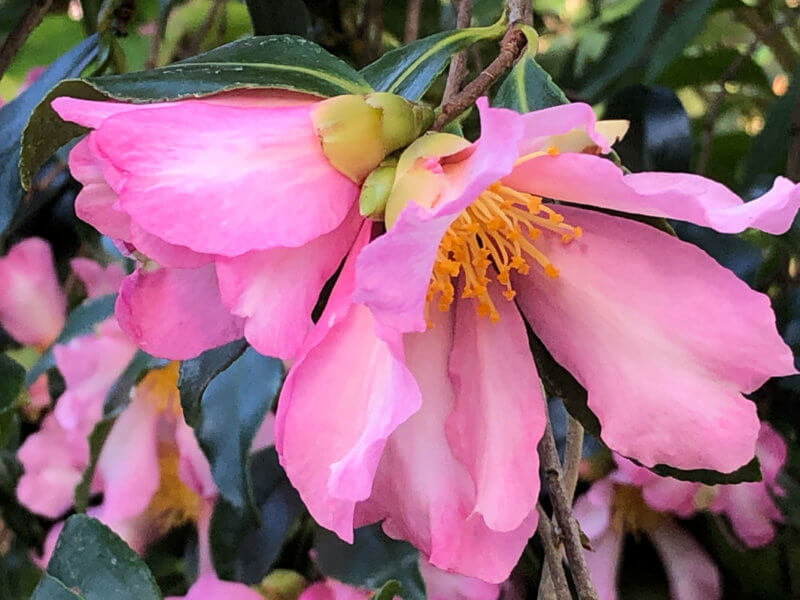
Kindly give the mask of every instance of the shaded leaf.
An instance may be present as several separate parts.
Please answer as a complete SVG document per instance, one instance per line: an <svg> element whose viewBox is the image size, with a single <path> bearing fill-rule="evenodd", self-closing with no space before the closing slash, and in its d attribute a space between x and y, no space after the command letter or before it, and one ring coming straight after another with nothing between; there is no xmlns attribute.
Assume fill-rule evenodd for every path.
<svg viewBox="0 0 800 600"><path fill-rule="evenodd" d="M102 448L118 416L110 416L102 419L94 426L88 438L89 450L89 461L84 469L79 482L74 491L74 506L77 513L84 513L87 509L90 497L91 487L92 482Z"/></svg>
<svg viewBox="0 0 800 600"><path fill-rule="evenodd" d="M414 101L419 100L450 61L451 56L477 41L500 38L505 32L507 26L501 21L488 27L468 28L440 33L419 40L386 53L381 58L361 69L360 73L376 90L390 92Z"/></svg>
<svg viewBox="0 0 800 600"><path fill-rule="evenodd" d="M759 460L754 457L750 462L735 471L728 473L723 473L711 470L702 469L690 470L684 470L676 469L667 465L658 464L649 469L659 475L685 481L701 482L708 485L729 484L735 484L745 482L762 481L762 475Z"/></svg>
<svg viewBox="0 0 800 600"><path fill-rule="evenodd" d="M563 92L554 82L552 78L536 61L532 52L526 51L500 86L492 103L495 106L507 108L523 113L568 103L569 102Z"/></svg>
<svg viewBox="0 0 800 600"><path fill-rule="evenodd" d="M4 354L0 354L0 413L12 409L19 395L23 388L23 383L25 379L25 369L15 361Z"/></svg>
<svg viewBox="0 0 800 600"><path fill-rule="evenodd" d="M738 51L732 48L716 48L712 51L707 51L695 56L682 56L673 61L660 75L657 79L658 83L674 89L689 86L708 84L719 81L732 62L739 60L741 64L732 80L744 83L754 84L769 89L770 81L762 69L750 56L742 57Z"/></svg>
<svg viewBox="0 0 800 600"><path fill-rule="evenodd" d="M96 35L80 43L51 64L33 84L12 101L0 107L0 236L4 233L11 223L20 203L23 193L17 165L20 160L20 139L31 113L51 88L64 78L79 75L91 62L97 54L98 44ZM31 179L35 174L35 170L30 173Z"/></svg>
<svg viewBox="0 0 800 600"><path fill-rule="evenodd" d="M644 79L645 84L653 83L672 61L682 53L684 49L701 30L706 17L714 0L691 0L690 2L684 3L680 12L670 23L658 41L653 51L652 57L646 69Z"/></svg>
<svg viewBox="0 0 800 600"><path fill-rule="evenodd" d="M85 128L62 122L49 105L54 97L69 96L92 100L112 99L140 103L200 97L232 89L251 88L277 88L294 90L326 97L343 94L363 94L373 91L362 76L349 65L312 42L301 37L284 35L242 39L165 67L126 74L65 81L50 92L36 108L24 133L20 169L23 185L27 188L35 171L52 153L71 139L86 132Z"/></svg>
<svg viewBox="0 0 800 600"><path fill-rule="evenodd" d="M129 404L131 391L136 384L149 370L167 366L168 360L156 358L138 349L134 356L124 371L113 385L106 396L104 403L104 416L117 416Z"/></svg>
<svg viewBox="0 0 800 600"><path fill-rule="evenodd" d="M258 36L277 34L292 34L307 37L311 24L309 12L302 0L245 0L253 26L254 34Z"/></svg>
<svg viewBox="0 0 800 600"><path fill-rule="evenodd" d="M31 600L79 599L88 600L161 600L161 595L150 573L142 561L125 543L119 536L97 520L81 515L74 515L68 519L60 535L44 577L34 592Z"/></svg>
<svg viewBox="0 0 800 600"><path fill-rule="evenodd" d="M402 586L398 580L389 580L374 595L374 600L392 600L400 595L402 588Z"/></svg>

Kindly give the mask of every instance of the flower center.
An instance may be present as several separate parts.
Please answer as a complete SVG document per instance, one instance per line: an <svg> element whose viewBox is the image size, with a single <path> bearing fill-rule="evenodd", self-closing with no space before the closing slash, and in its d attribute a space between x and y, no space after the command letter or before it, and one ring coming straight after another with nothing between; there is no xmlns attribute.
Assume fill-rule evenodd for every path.
<svg viewBox="0 0 800 600"><path fill-rule="evenodd" d="M175 444L161 442L158 448L159 478L159 487L153 496L145 511L145 520L153 526L161 536L173 528L196 520L200 509L201 499L196 493L183 483L179 474L179 450Z"/></svg>
<svg viewBox="0 0 800 600"><path fill-rule="evenodd" d="M438 309L446 313L455 298L455 288L452 280L464 274L464 286L461 298L476 298L478 314L497 323L499 314L487 290L493 280L504 287L503 296L510 301L517 295L511 286L510 274L513 269L523 275L529 273L531 260L551 278L558 278L559 271L533 242L543 233L559 235L563 243L568 243L582 235L581 228L565 224L563 216L544 203L540 197L517 191L496 182L480 194L478 198L459 215L444 234L439 246L427 294L428 303L438 296Z"/></svg>
<svg viewBox="0 0 800 600"><path fill-rule="evenodd" d="M628 485L617 485L615 489L611 509L611 525L619 533L631 533L636 534L654 528L663 517L657 512L650 508L645 502L640 488Z"/></svg>
<svg viewBox="0 0 800 600"><path fill-rule="evenodd" d="M177 385L180 363L176 361L168 364L164 367L150 370L136 386L136 393L141 394L154 406L159 413L167 413L182 418L182 411L179 391Z"/></svg>

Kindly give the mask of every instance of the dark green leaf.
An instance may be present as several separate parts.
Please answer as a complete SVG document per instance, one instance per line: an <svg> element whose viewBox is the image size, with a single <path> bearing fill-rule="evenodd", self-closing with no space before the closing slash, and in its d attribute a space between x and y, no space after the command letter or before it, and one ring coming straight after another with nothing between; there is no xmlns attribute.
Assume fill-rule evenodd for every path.
<svg viewBox="0 0 800 600"><path fill-rule="evenodd" d="M592 98L605 88L612 81L632 65L644 49L652 40L652 34L655 28L663 0L645 0L629 16L620 22L607 47L607 52L598 62L595 68L590 70L591 75L579 94L583 97Z"/></svg>
<svg viewBox="0 0 800 600"><path fill-rule="evenodd" d="M360 528L355 531L354 541L352 545L342 541L334 534L326 530L320 530L315 541L315 550L317 554L317 564L324 575L358 587L378 589L390 580L397 580L402 584L405 600L425 600L425 587L419 572L418 563L418 552L408 543L390 539L381 530L379 524Z"/></svg>
<svg viewBox="0 0 800 600"><path fill-rule="evenodd" d="M96 423L90 434L88 439L89 447L89 461L82 474L79 482L74 491L74 504L76 512L81 513L85 512L90 498L91 485L102 448L116 420L117 416L110 416L103 419Z"/></svg>
<svg viewBox="0 0 800 600"><path fill-rule="evenodd" d="M523 113L568 103L568 100L561 89L554 82L552 78L535 60L533 53L526 51L500 86L493 101L493 106L508 108Z"/></svg>
<svg viewBox="0 0 800 600"><path fill-rule="evenodd" d="M0 237L6 231L15 215L23 194L17 165L20 160L20 138L32 112L51 88L64 78L78 76L94 58L97 52L97 38L93 35L77 45L54 62L50 66L31 86L12 101L0 107ZM29 177L36 175L34 170Z"/></svg>
<svg viewBox="0 0 800 600"><path fill-rule="evenodd" d="M307 37L311 25L309 12L302 0L245 0L252 21L254 34L258 36L278 34L292 34Z"/></svg>
<svg viewBox="0 0 800 600"><path fill-rule="evenodd" d="M657 465L649 469L659 475L685 481L701 482L708 485L729 484L735 484L745 482L762 481L762 476L759 459L753 458L749 463L730 473L723 473L711 470L700 469L692 470L684 470L676 469L667 465Z"/></svg>
<svg viewBox="0 0 800 600"><path fill-rule="evenodd" d="M378 590L374 596L374 600L392 600L396 597L399 597L402 589L402 586L398 580L389 580Z"/></svg>
<svg viewBox="0 0 800 600"><path fill-rule="evenodd" d="M124 371L113 385L106 396L104 404L104 416L117 416L130 403L130 393L133 388L148 370L166 366L168 361L153 357L142 351L138 350Z"/></svg>
<svg viewBox="0 0 800 600"><path fill-rule="evenodd" d="M116 296L112 294L100 297L88 299L72 311L68 317L61 333L53 344L63 344L76 337L90 333L97 324L109 317L113 313ZM55 364L51 345L29 371L24 385L29 386L41 375Z"/></svg>
<svg viewBox="0 0 800 600"><path fill-rule="evenodd" d="M210 462L212 474L222 496L236 508L248 507L256 515L256 509L252 502L252 489L247 465L252 441L281 386L283 375L282 361L262 356L250 347L208 383L201 395L199 410L195 410L192 399L182 400L189 381L185 374L181 379L182 403L189 409L187 421L194 429L200 445ZM237 346L228 344L228 354L222 353L215 358L229 358L237 352ZM204 387L199 375L192 384L201 383L192 390Z"/></svg>
<svg viewBox="0 0 800 600"><path fill-rule="evenodd" d="M25 369L15 361L4 354L0 354L0 414L12 408L19 395L23 388L23 383L25 379Z"/></svg>
<svg viewBox="0 0 800 600"><path fill-rule="evenodd" d="M690 2L684 3L680 12L671 22L664 32L654 48L652 57L646 69L644 80L645 84L653 83L673 60L682 54L684 49L700 31L714 0L690 0Z"/></svg>
<svg viewBox="0 0 800 600"><path fill-rule="evenodd" d="M84 128L62 122L49 105L54 97L69 96L93 100L112 99L140 103L200 97L232 89L251 88L277 88L295 90L326 97L344 94L363 94L374 91L357 71L319 46L301 37L285 35L242 39L168 66L146 71L76 80L65 81L50 92L36 108L24 133L20 169L23 184L27 188L34 173L53 152L73 138L86 132Z"/></svg>
<svg viewBox="0 0 800 600"><path fill-rule="evenodd" d="M450 61L452 55L478 41L499 38L505 33L506 26L503 21L490 26L479 28L468 28L440 33L427 37L386 53L381 58L362 69L360 73L376 90L390 92L414 101L419 100Z"/></svg>
<svg viewBox="0 0 800 600"><path fill-rule="evenodd" d="M732 48L718 48L695 56L682 56L673 61L661 74L658 78L658 83L674 89L690 86L708 84L718 82L733 61L742 61L732 80L740 82L753 84L769 89L770 81L760 66L750 57L741 57L739 52Z"/></svg>
<svg viewBox="0 0 800 600"><path fill-rule="evenodd" d="M76 599L95 600L161 600L161 595L150 573L142 561L125 543L119 536L97 520L81 515L75 515L68 519L60 535L46 571L46 576L35 590L31 600Z"/></svg>
<svg viewBox="0 0 800 600"><path fill-rule="evenodd" d="M224 500L218 501L213 512L210 531L211 547L215 569L221 577L250 584L258 583L269 571L281 551L288 531L304 508L297 493L292 487L279 464L277 454L273 447L254 454L250 467L251 477L254 484L254 497L261 523L254 527L253 520L246 510L238 509Z"/></svg>

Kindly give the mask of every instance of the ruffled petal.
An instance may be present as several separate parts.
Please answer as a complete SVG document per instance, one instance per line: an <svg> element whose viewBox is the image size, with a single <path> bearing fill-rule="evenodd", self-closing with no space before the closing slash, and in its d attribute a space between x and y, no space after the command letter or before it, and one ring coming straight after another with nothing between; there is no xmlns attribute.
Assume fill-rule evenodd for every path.
<svg viewBox="0 0 800 600"><path fill-rule="evenodd" d="M638 214L682 220L711 228L723 233L737 233L751 227L773 234L781 234L789 229L800 206L800 186L783 177L778 177L771 190L759 198L745 203L724 185L694 174L649 172L625 175L612 161L589 154L568 153L557 156L539 155L519 163L503 183L510 187L557 200Z"/></svg>
<svg viewBox="0 0 800 600"><path fill-rule="evenodd" d="M220 300L217 279L213 263L194 269L177 269L161 268L151 271L139 269L123 281L116 305L116 315L122 329L128 337L141 348L152 355L175 360L192 358L205 350L220 346L243 336L244 320L230 314Z"/></svg>
<svg viewBox="0 0 800 600"><path fill-rule="evenodd" d="M246 338L256 350L265 355L288 359L293 357L313 325L311 314L326 281L334 274L352 245L362 220L355 209L337 229L298 248L276 248L269 250L252 252L233 258L219 258L216 267L222 301L233 314L247 319L244 331Z"/></svg>
<svg viewBox="0 0 800 600"><path fill-rule="evenodd" d="M353 515L356 503L369 497L376 468L387 439L394 429L420 407L421 399L414 379L405 367L400 335L389 331L383 340L376 333L377 323L365 307L349 303L353 287L353 262L351 258L346 264L323 314L288 375L279 400L276 430L276 447L288 476L316 520L348 542L353 540ZM369 234L370 224L365 224L358 245L364 246Z"/></svg>
<svg viewBox="0 0 800 600"><path fill-rule="evenodd" d="M518 155L517 143L521 136L520 115L504 109L488 109L484 99L479 99L478 106L480 111L482 132L480 140L463 152L463 161L456 155L442 158L437 156L420 157L418 166L434 173L437 177L433 180L427 179L386 234L373 241L360 255L357 267L355 301L366 304L381 322L400 331L425 331L424 305L437 248L450 223L492 183L509 173ZM394 186L402 186L403 182L399 177ZM413 143L406 152L413 152ZM424 137L417 142L425 143Z"/></svg>
<svg viewBox="0 0 800 600"><path fill-rule="evenodd" d="M553 356L588 390L588 404L601 423L603 440L614 450L650 466L663 463L682 469L706 468L730 473L753 458L759 426L755 405L741 395L756 389L770 377L795 373L791 351L778 335L768 297L753 290L697 248L641 223L575 208L558 207L569 223L583 228L583 237L566 246L553 236L542 236L536 243L561 272L555 281L536 269L513 280L520 308Z"/></svg>
<svg viewBox="0 0 800 600"><path fill-rule="evenodd" d="M721 597L721 587L719 571L709 556L696 541L676 524L668 520L663 520L657 527L647 532L655 547L666 569L672 597L676 600L716 600Z"/></svg>
<svg viewBox="0 0 800 600"><path fill-rule="evenodd" d="M358 521L363 524L383 519L383 529L390 537L407 540L419 549L435 567L499 584L507 579L536 527L537 515L533 510L515 530L499 533L490 529L481 515L474 512L477 499L475 485L468 470L453 454L446 437L446 423L453 410L455 398L447 368L453 340L453 322L451 313L437 313L435 325L429 332L405 335L406 361L422 391L423 401L421 409L395 430L386 446L376 475L371 497L357 508Z"/></svg>
<svg viewBox="0 0 800 600"><path fill-rule="evenodd" d="M453 411L446 423L447 438L455 456L469 471L476 486L476 502L473 510L482 516L488 527L496 531L510 531L518 528L535 507L540 489L538 457L536 447L545 427L545 403L536 369L530 353L525 325L515 305L505 300L496 288L490 288L489 293L500 315L498 323L479 317L471 300L457 302L455 331L449 365L455 396Z"/></svg>
<svg viewBox="0 0 800 600"><path fill-rule="evenodd" d="M105 120L92 135L99 155L121 175L117 182L104 170L106 180L118 192L120 205L141 228L169 243L190 248L196 252L235 256L253 250L262 250L278 246L298 246L339 226L358 195L358 187L329 164L310 120L309 107L245 108L215 105L198 101L185 101L163 108L138 110L117 114Z"/></svg>
<svg viewBox="0 0 800 600"><path fill-rule="evenodd" d="M28 238L13 246L5 257L0 258L0 324L14 339L23 344L44 347L50 344L60 333L66 319L66 299L58 281L50 246L45 240L38 238Z"/></svg>

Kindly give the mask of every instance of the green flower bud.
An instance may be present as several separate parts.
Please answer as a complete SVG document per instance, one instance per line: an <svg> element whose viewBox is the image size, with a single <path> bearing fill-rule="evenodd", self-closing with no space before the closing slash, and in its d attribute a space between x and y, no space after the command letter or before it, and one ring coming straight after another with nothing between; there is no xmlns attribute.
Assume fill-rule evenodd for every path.
<svg viewBox="0 0 800 600"><path fill-rule="evenodd" d="M397 164L397 159L386 159L374 170L369 174L362 185L359 201L359 207L361 215L374 221L383 221L385 208L393 187Z"/></svg>

